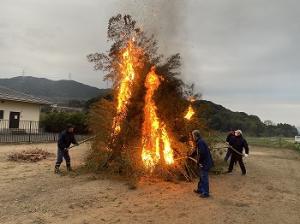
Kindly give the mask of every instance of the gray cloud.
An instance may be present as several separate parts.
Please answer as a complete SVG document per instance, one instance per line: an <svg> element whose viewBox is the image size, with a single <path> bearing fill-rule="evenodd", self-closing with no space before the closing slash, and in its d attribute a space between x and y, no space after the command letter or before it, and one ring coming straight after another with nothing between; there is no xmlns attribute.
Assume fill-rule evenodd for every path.
<svg viewBox="0 0 300 224"><path fill-rule="evenodd" d="M272 119L276 122L285 122L300 125L300 120L298 116L300 109L300 74L300 46L298 42L300 35L300 3L295 0L253 0L249 1L231 0L218 1L192 0L185 1L175 0L152 1L122 0L99 1L93 0L82 1L78 0L54 0L50 1L28 0L2 0L0 10L0 77L9 77L19 75L24 68L26 74L55 79L68 79L68 73L72 73L72 79L99 87L107 87L102 81L101 72L95 72L85 58L87 54L97 51L106 51L109 45L106 41L106 32L107 22L110 17L119 12L132 14L138 21L142 23L145 30L155 33L159 39L162 51L168 54L179 52L183 55L183 78L188 82L195 82L205 98L216 102L233 109L259 115L264 119Z"/></svg>

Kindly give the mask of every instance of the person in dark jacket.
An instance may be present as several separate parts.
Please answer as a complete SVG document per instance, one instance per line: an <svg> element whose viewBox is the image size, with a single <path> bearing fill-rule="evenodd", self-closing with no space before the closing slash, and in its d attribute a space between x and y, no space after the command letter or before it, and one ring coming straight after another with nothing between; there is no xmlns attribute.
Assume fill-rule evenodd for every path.
<svg viewBox="0 0 300 224"><path fill-rule="evenodd" d="M199 130L194 130L192 133L193 140L195 141L196 145L195 149L191 155L192 157L196 155L197 155L197 159L199 167L200 173L200 179L199 181L197 190L194 190L194 192L200 194L200 197L209 197L209 178L208 173L210 169L213 165L213 161L209 150L207 144L201 137Z"/></svg>
<svg viewBox="0 0 300 224"><path fill-rule="evenodd" d="M231 147L234 140L235 135L235 131L233 130L231 131L230 131L226 139L226 141ZM225 156L224 161L226 161L227 162L231 156L232 154L232 149L229 147L228 146L227 152Z"/></svg>
<svg viewBox="0 0 300 224"><path fill-rule="evenodd" d="M233 139L231 146L232 146L234 150L232 150L232 155L229 166L228 171L228 173L231 173L233 169L234 163L237 162L239 163L242 173L242 175L246 175L246 169L243 160L243 156L248 157L249 151L249 149L247 141L243 138L241 130L237 130L236 132L235 130L235 136ZM243 154L243 149L245 149L245 154Z"/></svg>
<svg viewBox="0 0 300 224"><path fill-rule="evenodd" d="M69 124L66 129L62 132L60 134L58 140L57 160L55 166L55 173L59 173L60 172L59 168L63 160L65 158L67 169L69 171L73 170L71 168L70 157L68 149L72 143L73 144L78 145L78 144L74 136L74 128L73 126Z"/></svg>

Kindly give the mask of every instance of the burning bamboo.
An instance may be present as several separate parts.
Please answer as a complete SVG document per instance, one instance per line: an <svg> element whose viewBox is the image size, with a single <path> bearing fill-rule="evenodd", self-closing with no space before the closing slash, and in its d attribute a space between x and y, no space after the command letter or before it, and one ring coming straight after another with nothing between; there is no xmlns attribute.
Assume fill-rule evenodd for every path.
<svg viewBox="0 0 300 224"><path fill-rule="evenodd" d="M187 162L177 158L185 156L189 150L189 146L179 141L180 135L186 135L188 130L186 124L185 119L190 120L195 113L190 103L187 113L185 115L186 105L186 100L183 94L183 82L175 76L179 73L176 72L180 65L180 58L179 54L174 55L167 59L165 63L160 62L161 57L157 56L157 44L153 37L149 38L136 26L136 22L132 20L130 16L123 16L119 15L110 19L109 25L108 36L114 43L108 55L96 53L88 56L89 61L95 63L95 68L109 71L105 78L113 81L114 96L114 102L112 102L114 109L111 113L116 115L112 118L109 141L102 139L108 144L107 150L99 149L99 152L104 154L108 152L110 156L102 156L106 162L107 167L113 167L110 163L119 164L117 170L131 170L131 172L137 172L142 169L142 173L149 172L153 174L162 172L166 175L181 175L190 180L190 177L193 173ZM98 148L99 142L96 140L93 147ZM97 128L101 127L102 123L98 123Z"/></svg>
<svg viewBox="0 0 300 224"><path fill-rule="evenodd" d="M121 62L119 65L119 84L117 87L117 100L116 111L117 115L114 117L112 129L112 139L114 140L121 130L122 123L126 116L128 108L128 104L130 103L130 99L132 96L133 86L137 75L134 68L134 65L137 60L139 49L134 45L133 40L130 40L127 45L127 46L121 54Z"/></svg>
<svg viewBox="0 0 300 224"><path fill-rule="evenodd" d="M174 164L173 152L168 134L166 130L166 125L160 121L157 115L157 108L153 99L155 92L160 85L160 81L158 76L155 72L155 68L153 66L148 74L147 74L145 82L146 92L145 98L144 115L144 119L142 131L142 159L144 164L146 168L152 170L158 163L160 159L160 151L163 150L165 164Z"/></svg>
<svg viewBox="0 0 300 224"><path fill-rule="evenodd" d="M185 119L190 120L195 113L192 107L192 105L189 105L188 110L185 116L184 117Z"/></svg>

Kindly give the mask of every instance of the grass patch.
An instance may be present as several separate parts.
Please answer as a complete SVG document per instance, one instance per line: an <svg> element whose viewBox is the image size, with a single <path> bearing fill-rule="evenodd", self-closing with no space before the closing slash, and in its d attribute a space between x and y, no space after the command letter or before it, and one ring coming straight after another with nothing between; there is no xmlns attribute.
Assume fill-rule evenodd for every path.
<svg viewBox="0 0 300 224"><path fill-rule="evenodd" d="M268 147L273 148L283 148L292 149L296 150L300 152L300 145L299 143L295 143L293 138L275 137L247 137L246 139L249 145L256 146Z"/></svg>

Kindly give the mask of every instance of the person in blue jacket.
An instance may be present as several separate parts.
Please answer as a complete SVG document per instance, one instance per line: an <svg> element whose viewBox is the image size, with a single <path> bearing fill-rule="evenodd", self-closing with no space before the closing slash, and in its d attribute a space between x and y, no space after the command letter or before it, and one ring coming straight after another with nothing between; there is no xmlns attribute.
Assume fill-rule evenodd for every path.
<svg viewBox="0 0 300 224"><path fill-rule="evenodd" d="M58 140L57 160L55 166L55 173L60 173L60 172L59 168L63 160L64 159L65 159L68 172L69 171L71 171L71 161L68 149L72 143L73 144L78 145L78 144L74 136L74 127L70 124L68 124L66 130L60 133Z"/></svg>
<svg viewBox="0 0 300 224"><path fill-rule="evenodd" d="M200 131L195 129L192 133L193 140L195 141L196 145L195 149L191 155L192 157L196 155L197 155L197 160L200 172L200 179L198 184L198 188L193 192L200 194L201 195L199 196L204 198L209 197L209 178L208 173L210 169L213 165L213 162L210 151L206 142L201 138Z"/></svg>

